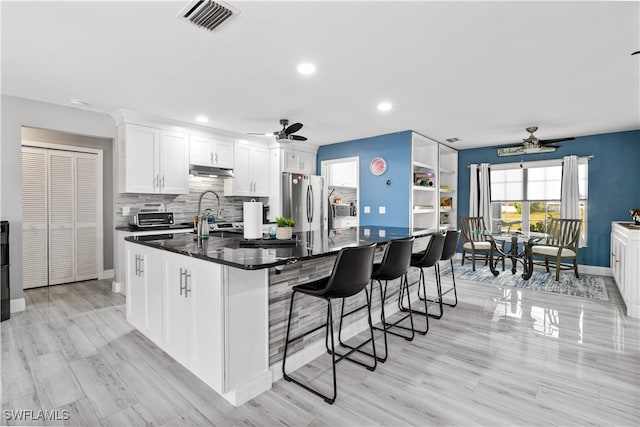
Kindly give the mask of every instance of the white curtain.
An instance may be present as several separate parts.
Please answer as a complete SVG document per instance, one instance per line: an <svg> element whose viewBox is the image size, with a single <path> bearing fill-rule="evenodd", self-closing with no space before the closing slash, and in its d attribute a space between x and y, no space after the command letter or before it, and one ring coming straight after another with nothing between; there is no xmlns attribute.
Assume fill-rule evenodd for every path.
<svg viewBox="0 0 640 427"><path fill-rule="evenodd" d="M486 226L491 228L491 208L490 185L489 163L483 163L479 165L475 164L470 164L470 187L469 210L469 216L476 217L483 217Z"/></svg>
<svg viewBox="0 0 640 427"><path fill-rule="evenodd" d="M478 204L479 200L478 187L478 164L470 164L470 182L469 205L469 217L475 217L479 216Z"/></svg>
<svg viewBox="0 0 640 427"><path fill-rule="evenodd" d="M483 163L480 165L479 186L480 191L479 204L479 216L484 217L485 223L488 227L491 227L491 204L490 181L489 163Z"/></svg>
<svg viewBox="0 0 640 427"><path fill-rule="evenodd" d="M563 157L562 181L561 186L561 207L560 214L561 218L574 219L580 219L579 194L578 157L574 155ZM585 245L581 236L580 242L580 246Z"/></svg>

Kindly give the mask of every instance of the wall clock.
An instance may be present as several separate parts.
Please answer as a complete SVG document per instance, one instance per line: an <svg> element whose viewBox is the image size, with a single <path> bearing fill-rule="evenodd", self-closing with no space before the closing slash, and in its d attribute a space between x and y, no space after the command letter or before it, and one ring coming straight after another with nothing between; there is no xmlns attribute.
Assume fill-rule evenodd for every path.
<svg viewBox="0 0 640 427"><path fill-rule="evenodd" d="M383 174L386 170L387 169L387 165L386 161L382 158L380 157L376 157L371 161L370 166L370 172L375 176L379 176Z"/></svg>

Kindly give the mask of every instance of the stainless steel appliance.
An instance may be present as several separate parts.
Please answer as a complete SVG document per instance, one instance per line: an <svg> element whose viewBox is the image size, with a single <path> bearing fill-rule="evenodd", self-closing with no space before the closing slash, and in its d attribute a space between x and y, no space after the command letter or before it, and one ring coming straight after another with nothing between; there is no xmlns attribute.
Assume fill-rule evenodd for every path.
<svg viewBox="0 0 640 427"><path fill-rule="evenodd" d="M324 205L326 201L326 189L324 179L320 176L295 173L283 173L282 178L282 215L285 217L292 217L295 221L294 232L324 230L327 228L326 223L326 213Z"/></svg>
<svg viewBox="0 0 640 427"><path fill-rule="evenodd" d="M9 261L9 223L6 221L0 221L0 275L1 297L1 304L0 308L1 316L1 322L10 318L10 293L9 270L10 266Z"/></svg>
<svg viewBox="0 0 640 427"><path fill-rule="evenodd" d="M129 224L135 226L139 228L151 228L158 227L169 226L174 224L174 212L140 212L135 214L130 215L129 220Z"/></svg>

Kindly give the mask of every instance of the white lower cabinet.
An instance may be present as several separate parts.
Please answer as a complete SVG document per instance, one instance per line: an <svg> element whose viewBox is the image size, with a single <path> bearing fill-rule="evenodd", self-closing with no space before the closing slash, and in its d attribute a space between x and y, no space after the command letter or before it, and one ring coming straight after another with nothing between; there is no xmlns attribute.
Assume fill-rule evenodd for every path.
<svg viewBox="0 0 640 427"><path fill-rule="evenodd" d="M162 345L163 333L163 312L162 307L163 295L160 253L156 250L141 245L126 243L127 263L127 308L126 312L127 320L156 344Z"/></svg>
<svg viewBox="0 0 640 427"><path fill-rule="evenodd" d="M627 316L635 318L640 318L640 229L630 228L631 223L617 223L612 223L611 248L611 265L613 276L627 308Z"/></svg>
<svg viewBox="0 0 640 427"><path fill-rule="evenodd" d="M238 406L271 388L271 377L268 362L268 270L243 270L127 241L127 320L177 361L234 405Z"/></svg>
<svg viewBox="0 0 640 427"><path fill-rule="evenodd" d="M221 265L164 251L162 255L162 266L164 297L164 350L180 363L186 367L216 391L222 392L222 308Z"/></svg>

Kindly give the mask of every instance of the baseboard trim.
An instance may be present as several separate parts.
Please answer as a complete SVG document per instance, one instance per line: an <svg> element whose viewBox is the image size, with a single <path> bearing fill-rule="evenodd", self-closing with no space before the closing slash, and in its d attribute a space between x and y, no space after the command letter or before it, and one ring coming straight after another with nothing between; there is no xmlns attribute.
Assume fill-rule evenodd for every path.
<svg viewBox="0 0 640 427"><path fill-rule="evenodd" d="M268 390L271 389L272 383L272 375L271 371L267 370L256 377L238 386L233 390L222 394L223 397L234 406L239 406L254 398Z"/></svg>
<svg viewBox="0 0 640 427"><path fill-rule="evenodd" d="M10 312L13 313L24 311L26 308L26 303L24 298L18 298L16 299L11 299L10 302Z"/></svg>
<svg viewBox="0 0 640 427"><path fill-rule="evenodd" d="M113 279L114 277L114 271L113 269L109 269L107 270L103 270L102 275L102 279Z"/></svg>
<svg viewBox="0 0 640 427"><path fill-rule="evenodd" d="M613 276L612 271L610 267L584 265L578 264L578 272L581 273L593 275L596 275L612 277Z"/></svg>

